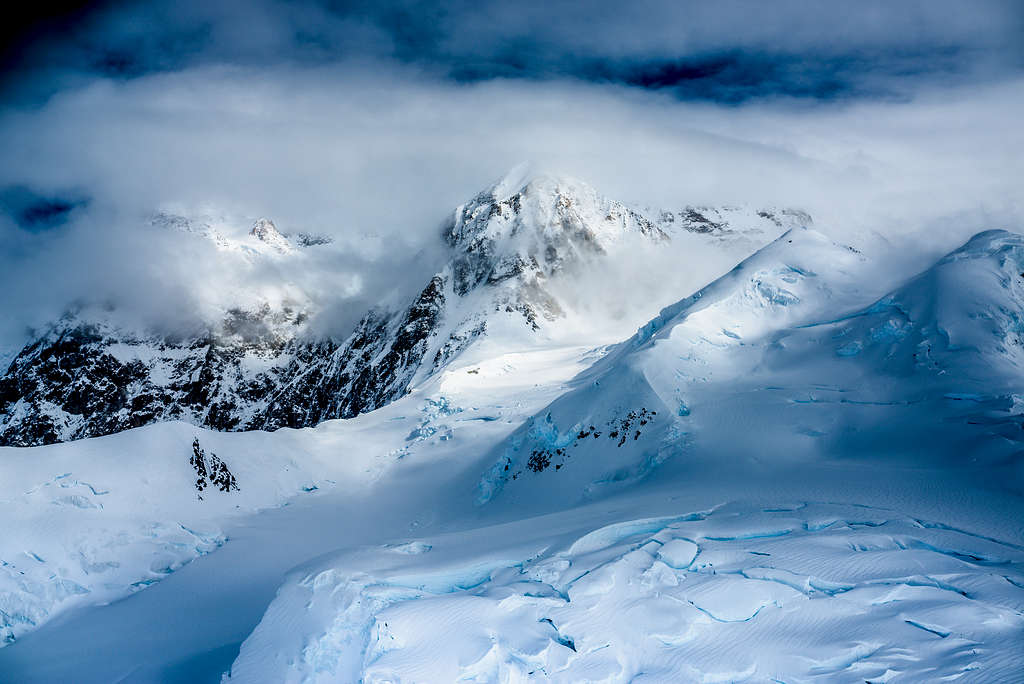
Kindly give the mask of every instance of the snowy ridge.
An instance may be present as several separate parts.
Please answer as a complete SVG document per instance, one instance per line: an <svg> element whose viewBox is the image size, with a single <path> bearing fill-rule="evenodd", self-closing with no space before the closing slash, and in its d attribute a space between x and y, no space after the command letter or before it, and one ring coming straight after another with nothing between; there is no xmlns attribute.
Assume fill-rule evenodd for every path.
<svg viewBox="0 0 1024 684"><path fill-rule="evenodd" d="M925 272L866 308L853 308L872 293L857 285L865 257L812 231L790 231L715 282L669 308L575 380L575 388L528 421L494 452L494 466L481 477L476 500L486 504L510 486L521 496L591 496L644 478L667 460L689 452L752 454L769 434L784 443L801 434L794 447L809 454L843 453L853 444L908 453L948 453L951 443L967 452L977 455L987 433L1011 438L1000 451L1013 450L1024 438L1018 433L1021 375L1019 336L1024 253L1021 236L998 231L980 234ZM880 413L891 413L892 429L879 428ZM745 425L740 433L734 428L740 415Z"/></svg>
<svg viewBox="0 0 1024 684"><path fill-rule="evenodd" d="M548 477L570 478L579 485L576 491L591 496L603 489L646 476L689 439L685 423L691 412L683 392L692 382L707 383L714 374L728 380L753 369L735 351L789 324L805 321L837 304L836 298L855 299L855 280L863 258L854 250L836 243L809 229L792 229L713 283L668 308L577 379L577 387L524 425L498 452L495 465L481 480L477 501L487 503L510 483L523 482L536 494L538 485L550 496L565 496L565 483L557 484ZM830 279L818 278L815 269L827 262L831 268Z"/></svg>
<svg viewBox="0 0 1024 684"><path fill-rule="evenodd" d="M812 217L802 210L774 207L758 209L730 206L715 207L703 206L688 206L678 210L657 210L646 208L640 211L652 217L653 223L667 235L677 235L684 231L714 238L720 241L740 241L748 244L755 249L779 232L799 228L813 227Z"/></svg>
<svg viewBox="0 0 1024 684"><path fill-rule="evenodd" d="M726 344L748 337L756 338L769 330L781 328L800 320L823 314L826 307L843 306L843 299L856 302L860 273L857 268L866 260L854 248L838 244L816 231L806 228L790 229L772 243L738 265L728 274L692 295L663 310L659 316L641 328L630 343L636 347L655 341L659 335L675 334L676 326L682 324L695 331L693 337L715 335L715 341ZM828 272L819 277L815 270L827 266Z"/></svg>
<svg viewBox="0 0 1024 684"><path fill-rule="evenodd" d="M1024 236L1001 230L991 230L976 235L963 246L949 254L930 269L859 314L832 324L834 338L841 341L835 353L846 358L866 352L893 373L902 373L901 365L919 370L942 369L967 385L985 382L1001 382L1008 388L1019 387L1024 371Z"/></svg>
<svg viewBox="0 0 1024 684"><path fill-rule="evenodd" d="M292 573L223 681L256 682L270 672L275 680L319 682L424 680L683 681L1010 680L1021 667L1017 645L1024 636L1024 546L1017 532L1008 540L883 506L775 497L757 487L819 491L821 472L858 459L872 465L844 485L864 501L892 477L898 493L909 469L959 470L968 461L995 469L1020 487L1021 420L1018 340L1024 237L1000 231L983 233L873 304L872 289L851 287L867 271L860 253L809 231L789 232L725 276L674 306L571 382L571 389L521 425L486 458L497 459L478 483L477 504L515 521L447 535L417 537L335 556ZM634 504L657 511L714 483L721 477L748 499L654 517L628 517ZM613 524L595 529L584 522L608 508L617 515ZM537 519L525 515L537 509L560 511Z"/></svg>
<svg viewBox="0 0 1024 684"><path fill-rule="evenodd" d="M0 651L0 664L26 682L67 678L68 668L32 657L101 624L118 649L133 638L106 608L83 609L161 582L120 605L160 610L196 599L204 644L238 643L205 617L207 591L257 601L216 572L218 560L274 580L298 563L231 665L227 681L422 681L528 679L563 681L705 681L1007 679L1021 668L1018 644L1024 636L1024 543L1019 528L1023 407L1018 332L1024 301L1024 237L1000 231L982 233L915 277L894 273L885 281L867 256L803 228L791 230L612 349L567 346L529 325L521 309L486 309L486 333L433 368L439 343L488 304L517 302L517 284L540 276L532 270L490 284L486 274L461 296L454 290L454 271L445 270L399 319L382 315L364 328L366 342L315 351L340 363L347 348L371 354L370 377L398 379L393 400L377 410L310 429L226 434L173 422L68 444L0 451L7 489L0 511L20 531L0 543L0 609L5 638L19 640ZM348 397L303 362L296 397L323 387L329 402ZM546 287L592 254L572 248L540 285ZM501 242L516 224L511 216L479 233ZM93 657L90 682L122 676ZM281 561L277 543L306 554ZM516 236L516 253L529 255L532 241ZM166 672L155 665L144 673L158 682ZM121 359L140 356L132 349L113 347ZM416 391L397 394L407 377ZM164 658L138 645L142 658Z"/></svg>
<svg viewBox="0 0 1024 684"><path fill-rule="evenodd" d="M154 422L180 420L226 429L243 425L259 411L266 388L265 376L285 363L287 346L301 328L304 311L287 306L278 310L265 306L255 311L231 310L217 328L171 341L161 336L125 327L107 312L89 311L85 314L69 314L41 338L20 352L0 381L0 405L5 406L0 422L0 443L27 446L108 434Z"/></svg>
<svg viewBox="0 0 1024 684"><path fill-rule="evenodd" d="M291 242L279 232L273 222L265 218L260 218L255 223L249 233L262 242L268 245L276 251L286 254L296 249Z"/></svg>
<svg viewBox="0 0 1024 684"><path fill-rule="evenodd" d="M252 302L226 311L221 321L195 334L161 335L118 323L114 314L88 309L69 315L19 353L0 380L0 444L29 446L107 434L164 420L181 420L223 431L312 426L327 419L351 417L395 401L486 336L511 347L531 346L579 326L591 313L577 315L570 324L560 325L574 307L558 289L583 274L599 273L618 251L644 244L685 251L688 239L710 240L703 230L675 230L674 237L637 211L604 197L579 180L511 175L455 211L441 232L450 250L450 262L402 307L370 309L346 339L320 339L307 334L307 321L316 314L308 297L284 282L279 289L289 294L282 302ZM164 213L154 217L155 225L200 236L247 259L301 260L301 244L281 234L271 220L259 219L242 239L226 237L233 229L221 220L195 219ZM722 217L740 210L721 210L713 248L722 254L743 254L750 244L732 239L732 234L766 240L784 224L768 211L741 213L731 228ZM315 238L300 236L307 244L321 244Z"/></svg>

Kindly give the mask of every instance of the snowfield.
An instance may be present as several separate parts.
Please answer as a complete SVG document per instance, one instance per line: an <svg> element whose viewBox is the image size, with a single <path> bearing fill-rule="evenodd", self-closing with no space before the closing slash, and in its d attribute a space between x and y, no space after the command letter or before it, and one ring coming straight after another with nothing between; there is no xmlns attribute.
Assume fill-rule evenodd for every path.
<svg viewBox="0 0 1024 684"><path fill-rule="evenodd" d="M329 421L314 429L224 434L178 422L153 425L105 437L33 448L0 448L7 494L0 503L7 530L0 541L0 639L8 644L68 608L112 601L158 582L183 565L222 546L229 539L224 529L261 510L278 508L337 489L352 493L372 484L390 467L440 448L444 454L450 453L455 433L472 433L466 442L488 444L558 394L560 384L601 352L580 347L505 354L477 364L470 356L468 368L440 375L429 387L393 406L347 421ZM196 490L197 470L191 462L194 439L208 456L222 459L236 479L238 490L223 491L207 482L203 491ZM472 405L480 393L501 388L508 402L479 408Z"/></svg>
<svg viewBox="0 0 1024 684"><path fill-rule="evenodd" d="M674 516L618 522L577 537L563 534L508 543L524 525L484 529L353 554L291 578L245 645L226 682L554 681L558 682L807 681L826 679L870 681L944 681L981 676L987 681L1012 681L1019 672L1024 602L1024 548L890 510L865 506L806 502L766 509L734 501L708 510ZM505 540L501 548L488 548L488 536Z"/></svg>
<svg viewBox="0 0 1024 684"><path fill-rule="evenodd" d="M156 424L104 437L40 447L0 449L1 515L0 552L0 682L521 682L1015 681L1024 667L1024 236L1003 231L983 232L918 275L893 270L893 262L799 226L788 231L719 278L667 308L623 342L607 347L608 320L586 345L587 329L535 336L492 315L487 333L434 375L419 376L410 394L370 413L294 431L218 433L179 422ZM687 215L647 225L619 206L593 202L628 229L668 231ZM475 303L468 297L452 320L467 320ZM578 309L565 318L575 326L586 318Z"/></svg>

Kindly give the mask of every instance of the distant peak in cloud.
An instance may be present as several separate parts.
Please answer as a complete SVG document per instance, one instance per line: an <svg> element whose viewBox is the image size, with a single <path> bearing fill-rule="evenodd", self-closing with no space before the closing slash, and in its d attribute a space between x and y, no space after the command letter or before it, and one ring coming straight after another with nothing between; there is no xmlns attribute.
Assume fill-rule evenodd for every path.
<svg viewBox="0 0 1024 684"><path fill-rule="evenodd" d="M292 251L294 248L286 237L280 233L274 223L269 218L259 218L252 227L249 234L253 236L277 250L283 253Z"/></svg>
<svg viewBox="0 0 1024 684"><path fill-rule="evenodd" d="M499 202L503 202L518 194L547 194L553 196L566 193L575 194L582 192L596 197L598 193L590 184L568 174L532 161L524 161L514 166L497 181L487 188L482 194L490 197Z"/></svg>
<svg viewBox="0 0 1024 684"><path fill-rule="evenodd" d="M516 193L533 178L536 173L533 162L529 161L522 161L511 168L497 181L488 189L487 193L496 199L503 200Z"/></svg>

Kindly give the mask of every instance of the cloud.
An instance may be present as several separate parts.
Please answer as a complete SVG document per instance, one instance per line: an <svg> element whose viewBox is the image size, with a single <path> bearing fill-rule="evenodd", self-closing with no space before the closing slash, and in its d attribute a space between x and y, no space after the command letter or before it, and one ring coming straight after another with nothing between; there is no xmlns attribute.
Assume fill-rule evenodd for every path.
<svg viewBox="0 0 1024 684"><path fill-rule="evenodd" d="M471 82L499 78L564 78L615 83L644 88L670 88L678 98L735 102L778 95L823 99L845 96L903 96L919 77L980 80L1001 78L1024 69L1024 50L1018 37L1024 28L1024 11L1015 0L918 0L896 3L873 0L842 4L795 0L766 3L749 0L715 2L647 0L626 4L609 0L581 3L570 0L456 1L441 4L422 1L360 2L258 0L254 2L181 0L174 2L121 2L104 4L71 22L57 23L13 55L7 89L41 95L94 75L123 79L214 64L254 67L282 64L317 66L361 59L395 61L446 78Z"/></svg>
<svg viewBox="0 0 1024 684"><path fill-rule="evenodd" d="M294 11L272 1L241 8L222 3L185 4L179 13L160 3L99 12L65 44L36 43L53 92L44 100L10 100L0 107L0 188L8 188L0 218L0 288L6 294L0 348L23 342L27 328L45 325L78 297L112 301L152 323L198 321L214 316L228 293L248 292L274 298L278 282L290 282L326 312L322 330L339 335L374 302L419 288L442 260L438 229L449 212L522 159L585 180L613 198L654 206L723 203L804 207L824 230L851 242L876 231L897 248L928 258L983 228L1024 226L1017 182L1024 174L1024 134L1017 120L1024 94L1007 42L1010 4L904 3L895 11L868 2L840 17L797 3L782 3L777 15L750 21L748 5L727 3L713 13L702 5L658 5L618 14L598 2L586 14L568 4L487 5L482 9L423 10L419 5L354 5L343 10L309 2ZM147 219L159 208L229 216L242 232L257 217L270 216L284 232L330 234L336 241L294 270L229 263L176 234L154 232ZM904 72L899 97L880 97L864 89L875 69ZM974 82L922 72L919 56L942 53L954 72L985 72ZM73 58L123 50L127 66L71 69ZM845 97L806 97L791 90L835 80ZM475 64L487 67L470 79L452 75ZM726 89L739 87L759 95L726 97ZM704 88L711 95L685 98L685 91ZM850 54L871 55L852 65ZM517 77L495 77L508 67Z"/></svg>
<svg viewBox="0 0 1024 684"><path fill-rule="evenodd" d="M66 223L76 210L88 205L88 198L79 196L72 192L51 196L40 196L23 186L12 186L0 189L0 212L6 213L7 218L23 229L32 232L54 229Z"/></svg>

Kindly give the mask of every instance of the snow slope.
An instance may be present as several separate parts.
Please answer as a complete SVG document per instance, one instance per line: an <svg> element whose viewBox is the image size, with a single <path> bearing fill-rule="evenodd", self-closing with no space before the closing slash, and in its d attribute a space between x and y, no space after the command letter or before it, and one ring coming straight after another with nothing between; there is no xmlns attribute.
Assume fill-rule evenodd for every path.
<svg viewBox="0 0 1024 684"><path fill-rule="evenodd" d="M503 354L467 367L455 367L394 406L347 421L329 421L313 429L226 434L180 422L160 423L104 437L33 448L0 448L5 493L0 499L0 514L7 523L0 541L0 643L11 642L72 607L112 601L153 584L194 559L215 550L227 541L226 529L258 511L280 507L335 491L359 493L404 460L443 459L450 453L456 433L461 448L485 448L559 393L564 382L601 352L574 347ZM198 440L209 473L214 456L225 464L238 487L224 492L207 477L199 490L192 440Z"/></svg>
<svg viewBox="0 0 1024 684"><path fill-rule="evenodd" d="M707 510L620 522L581 533L558 529L564 517L493 527L363 550L294 574L279 593L224 681L239 682L551 681L560 682L890 681L935 681L982 676L987 681L1012 681L1020 667L1019 646L1024 630L1024 548L886 509L860 505L802 502L767 508L731 501Z"/></svg>
<svg viewBox="0 0 1024 684"><path fill-rule="evenodd" d="M1024 537L1022 505L1020 311L1024 310L1024 237L1007 232L984 232L916 277L887 272L863 254L809 230L793 229L613 347L568 346L568 338L519 336L530 327L493 328L436 373L417 377L409 394L374 412L308 429L228 434L171 422L71 444L0 450L5 486L0 512L16 532L0 538L0 616L15 642L0 650L0 681L214 681L231 666L226 681L812 681L1010 681L1024 666ZM246 573L272 584L281 562L266 560L275 543L275 514L289 519L288 574L276 596L233 591L215 559L231 550L233 530L250 538L238 553ZM477 270L476 255L504 243L503 253L530 254L533 237L519 237L513 215L500 227L472 222L462 221L468 282L485 282L507 271ZM183 604L246 606L238 614L265 611L259 625L232 622L235 610L195 620L189 639L132 628L175 606L176 590ZM213 472L213 454L231 470L239 490L222 491L209 479L197 490L196 437ZM602 239L584 237L570 220L559 253L577 257ZM527 319L515 302L539 303L535 290L507 290L497 281L514 318ZM71 653L95 642L104 646L84 656ZM129 600L103 607L88 607L130 594ZM499 207L493 195L478 206ZM156 589L131 593L157 579Z"/></svg>
<svg viewBox="0 0 1024 684"><path fill-rule="evenodd" d="M325 485L324 478L345 475L345 464L331 463L297 443L294 435L284 435L271 443L257 435L245 435L222 448L217 434L179 422L160 424L112 436L47 447L2 450L5 494L0 504L6 524L0 554L0 636L7 643L71 606L109 601L152 584L197 557L219 548L226 540L220 526L222 519L252 512L263 507L282 505L298 494ZM190 464L193 439L198 439L208 459L214 454L223 460L238 482L238 490L224 492L213 486L196 491L197 470Z"/></svg>
<svg viewBox="0 0 1024 684"><path fill-rule="evenodd" d="M506 489L528 491L527 497L589 495L640 479L670 458L753 458L768 444L775 444L770 459L829 457L853 451L937 459L956 458L1010 459L1020 446L1021 359L1018 338L1024 251L1020 235L1001 232L982 233L920 275L866 307L862 302L873 293L864 256L808 229L790 231L710 285L670 307L575 381L576 387L526 423L496 451L494 465L479 482L478 500L485 504Z"/></svg>
<svg viewBox="0 0 1024 684"><path fill-rule="evenodd" d="M1021 527L1020 368L1016 342L1024 237L1004 232L983 233L872 305L872 287L856 288L869 270L858 252L809 231L789 232L722 278L672 307L574 380L571 388L494 448L475 497L485 515L513 522L337 554L294 572L245 644L225 681L813 681L966 680L1011 681L1021 669L1024 638L1024 540ZM707 508L687 508L683 502L709 501Z"/></svg>

